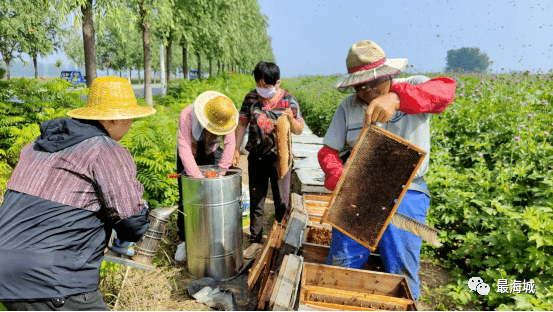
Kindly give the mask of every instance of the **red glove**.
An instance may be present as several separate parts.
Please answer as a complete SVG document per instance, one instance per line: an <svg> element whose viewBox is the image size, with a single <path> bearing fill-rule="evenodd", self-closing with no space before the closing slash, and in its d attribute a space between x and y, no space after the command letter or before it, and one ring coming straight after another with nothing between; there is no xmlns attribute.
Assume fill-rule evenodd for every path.
<svg viewBox="0 0 553 312"><path fill-rule="evenodd" d="M456 82L450 78L442 77L434 78L424 83L416 85L402 82L391 85L389 92L393 92L397 94L400 100L400 107L399 111L409 114L430 113L438 114L445 110L448 106L455 98Z"/></svg>
<svg viewBox="0 0 553 312"><path fill-rule="evenodd" d="M343 169L343 162L336 151L330 147L324 146L318 153L318 160L320 165L322 169L325 174L325 179L324 186L329 190L333 191L335 188L342 173Z"/></svg>

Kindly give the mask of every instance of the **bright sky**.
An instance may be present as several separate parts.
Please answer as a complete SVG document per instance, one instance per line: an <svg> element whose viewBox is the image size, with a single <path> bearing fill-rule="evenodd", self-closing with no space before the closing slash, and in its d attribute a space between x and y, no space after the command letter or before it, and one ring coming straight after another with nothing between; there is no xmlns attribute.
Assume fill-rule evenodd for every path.
<svg viewBox="0 0 553 312"><path fill-rule="evenodd" d="M303 75L325 75L346 73L345 59L351 45L362 40L372 40L381 46L388 58L407 58L417 71L424 72L441 71L446 67L446 51L463 47L478 47L494 61L490 69L495 72L514 70L548 71L553 68L553 1L523 0L452 0L402 1L396 0L378 1L356 0L258 0L262 13L269 17L268 33L272 38L273 53L280 68L282 77L293 77ZM49 56L45 61L54 63L57 57L66 58L63 53Z"/></svg>
<svg viewBox="0 0 553 312"><path fill-rule="evenodd" d="M272 37L273 52L283 77L293 77L301 75L325 75L346 73L345 59L352 44L364 40L371 40L380 45L388 58L407 58L417 71L426 72L441 71L446 67L446 51L463 47L478 47L495 63L489 68L495 72L506 70L539 70L546 72L553 67L553 1L523 0L448 0L407 1L325 0L258 0L262 13L269 17L268 35Z"/></svg>

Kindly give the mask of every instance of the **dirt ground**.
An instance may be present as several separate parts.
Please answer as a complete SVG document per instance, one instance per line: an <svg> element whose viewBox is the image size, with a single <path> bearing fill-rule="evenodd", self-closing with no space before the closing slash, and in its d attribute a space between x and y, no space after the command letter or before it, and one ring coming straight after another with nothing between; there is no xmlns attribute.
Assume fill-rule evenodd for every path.
<svg viewBox="0 0 553 312"><path fill-rule="evenodd" d="M133 268L128 270L123 269L103 278L100 287L100 292L104 294L104 299L113 310L137 311L149 310L154 311L206 311L213 310L201 303L197 303L193 298L188 295L187 285L195 279L187 273L185 262L178 262L173 259L176 247L180 242L177 236L176 221L172 220L167 229L167 235L161 243L155 260L156 268L153 272ZM436 304L444 301L437 294L425 292L424 286L431 290L442 286L446 286L451 276L447 270L426 260L422 259L419 274L421 281L421 297L426 300L419 300L418 306L420 310L437 310ZM264 234L267 234L274 219L274 203L272 198L270 187L265 206ZM247 156L242 155L239 167L243 170L243 183L248 184ZM243 248L250 246L248 230L245 230L243 238ZM447 307L452 310L466 310L466 307Z"/></svg>

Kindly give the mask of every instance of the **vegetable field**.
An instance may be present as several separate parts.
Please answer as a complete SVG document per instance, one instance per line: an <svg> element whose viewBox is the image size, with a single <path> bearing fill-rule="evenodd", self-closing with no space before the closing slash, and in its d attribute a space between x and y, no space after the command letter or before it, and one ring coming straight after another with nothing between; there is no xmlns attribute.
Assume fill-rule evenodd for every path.
<svg viewBox="0 0 553 312"><path fill-rule="evenodd" d="M432 145L430 168L426 181L432 194L427 222L441 230L440 239L445 245L440 248L423 245L423 254L449 269L455 279L443 286L450 304L472 304L481 310L551 310L553 306L553 150L553 116L550 111L553 100L553 74L534 74L526 72L495 75L447 74L457 82L456 100L441 114L431 116ZM252 76L225 73L214 78L188 81L180 79L171 81L165 98L154 98L157 114L135 120L130 131L121 142L133 154L138 170L138 179L145 187L144 197L156 207L174 205L178 198L176 180L166 177L175 170L176 135L180 111L203 91L214 90L227 94L239 108L246 93L256 86ZM56 79L40 86L36 80L23 78L0 82L0 200L21 148L37 137L39 122L65 115L68 110L85 105L78 96L88 90L70 92L68 83ZM297 97L306 122L316 135L323 136L341 99L346 96L330 87L337 77L302 77L283 80L283 88ZM487 297L469 290L467 280L476 275L491 287ZM516 286L533 280L535 293ZM507 293L498 293L498 282L507 281ZM109 288L109 274L103 274L104 290ZM8 101L15 96L26 103L16 103ZM108 296L104 299L109 303L115 296ZM118 269L106 266L103 271ZM425 74L432 78L438 74ZM138 104L147 105L142 99Z"/></svg>

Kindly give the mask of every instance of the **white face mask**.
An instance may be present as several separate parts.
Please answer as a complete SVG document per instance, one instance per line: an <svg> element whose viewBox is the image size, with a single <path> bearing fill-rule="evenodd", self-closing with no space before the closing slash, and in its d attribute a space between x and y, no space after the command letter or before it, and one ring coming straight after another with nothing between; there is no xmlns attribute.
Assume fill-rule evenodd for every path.
<svg viewBox="0 0 553 312"><path fill-rule="evenodd" d="M279 86L280 81L279 79L274 87L270 88L256 87L256 89L258 93L261 97L266 99L270 99L275 96L277 89L278 84Z"/></svg>
<svg viewBox="0 0 553 312"><path fill-rule="evenodd" d="M268 88L256 87L256 89L259 95L264 98L267 99L269 99L273 97L276 93L276 87Z"/></svg>

